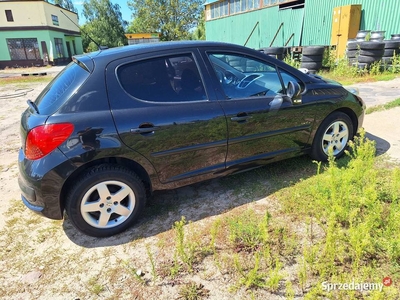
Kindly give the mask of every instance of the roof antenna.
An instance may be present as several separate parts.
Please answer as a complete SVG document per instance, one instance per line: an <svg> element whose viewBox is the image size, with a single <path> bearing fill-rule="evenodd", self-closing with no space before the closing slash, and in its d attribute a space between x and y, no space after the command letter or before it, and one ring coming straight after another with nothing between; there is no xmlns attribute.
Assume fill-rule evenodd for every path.
<svg viewBox="0 0 400 300"><path fill-rule="evenodd" d="M59 11L63 14L82 32L98 47L98 50L103 50L108 49L108 46L102 46L100 45L87 33L77 24L61 10Z"/></svg>

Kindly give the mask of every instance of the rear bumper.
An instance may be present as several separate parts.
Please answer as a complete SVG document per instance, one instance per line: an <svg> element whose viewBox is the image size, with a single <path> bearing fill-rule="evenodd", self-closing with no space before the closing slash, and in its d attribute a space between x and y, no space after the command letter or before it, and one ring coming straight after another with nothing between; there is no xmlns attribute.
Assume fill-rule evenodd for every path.
<svg viewBox="0 0 400 300"><path fill-rule="evenodd" d="M63 208L60 195L65 181L75 168L60 150L56 150L41 159L34 161L27 160L21 148L18 159L19 171L18 183L21 191L21 198L26 207L48 218L58 220L63 218Z"/></svg>
<svg viewBox="0 0 400 300"><path fill-rule="evenodd" d="M36 206L31 204L22 194L21 196L22 200L25 206L29 208L31 210L38 213L42 213L42 212L44 208L45 207L40 206Z"/></svg>

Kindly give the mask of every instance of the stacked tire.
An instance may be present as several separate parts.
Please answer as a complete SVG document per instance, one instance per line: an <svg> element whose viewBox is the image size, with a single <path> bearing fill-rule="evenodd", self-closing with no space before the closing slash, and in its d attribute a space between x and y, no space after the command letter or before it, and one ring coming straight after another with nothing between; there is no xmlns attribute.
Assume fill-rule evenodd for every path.
<svg viewBox="0 0 400 300"><path fill-rule="evenodd" d="M359 54L360 46L361 41L358 41L354 39L355 40L348 40L347 45L346 52L346 56L348 60L350 65L357 63L357 58Z"/></svg>
<svg viewBox="0 0 400 300"><path fill-rule="evenodd" d="M301 63L300 67L308 69L309 73L315 73L322 68L323 54L324 56L325 47L323 46L305 46L307 47L303 47L302 52Z"/></svg>
<svg viewBox="0 0 400 300"><path fill-rule="evenodd" d="M285 47L266 47L259 50L265 54L271 56L280 60L283 60L284 56Z"/></svg>
<svg viewBox="0 0 400 300"><path fill-rule="evenodd" d="M384 53L382 59L382 63L387 66L391 66L393 62L393 57L400 54L400 39L398 40L387 40L383 41L385 45L384 49Z"/></svg>
<svg viewBox="0 0 400 300"><path fill-rule="evenodd" d="M371 65L381 60L384 54L385 50L385 43L381 42L361 42L360 45L360 52L357 58L358 64L357 63L358 68L363 69L369 69Z"/></svg>

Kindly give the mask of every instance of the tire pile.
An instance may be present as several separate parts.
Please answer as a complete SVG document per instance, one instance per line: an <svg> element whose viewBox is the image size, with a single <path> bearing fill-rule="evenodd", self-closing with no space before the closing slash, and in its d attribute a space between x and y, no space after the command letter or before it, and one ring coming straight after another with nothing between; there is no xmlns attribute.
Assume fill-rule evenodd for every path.
<svg viewBox="0 0 400 300"><path fill-rule="evenodd" d="M348 60L350 65L352 65L355 63L357 63L357 58L359 54L360 44L361 43L360 41L352 40L348 40L347 45L346 52L346 56Z"/></svg>
<svg viewBox="0 0 400 300"><path fill-rule="evenodd" d="M393 60L394 55L399 55L400 53L400 39L398 40L385 40L384 43L385 43L384 52L382 59L382 63L385 65L390 66L388 67L392 66Z"/></svg>
<svg viewBox="0 0 400 300"><path fill-rule="evenodd" d="M264 47L266 48L262 48L258 51L260 51L267 55L271 56L280 60L283 60L284 57L285 47Z"/></svg>
<svg viewBox="0 0 400 300"><path fill-rule="evenodd" d="M324 56L325 47L323 46L307 46L302 48L302 52L301 63L300 67L308 69L309 73L315 73L322 68L323 54Z"/></svg>
<svg viewBox="0 0 400 300"><path fill-rule="evenodd" d="M365 37L368 35L369 31L362 30L357 34L356 39L348 40L347 45L346 54L350 65L356 66L360 69L369 69L372 64L381 61L384 66L391 66L393 62L393 56L400 54L400 34L392 34L392 40L383 40L384 36L384 31L372 31L370 41L365 41Z"/></svg>
<svg viewBox="0 0 400 300"><path fill-rule="evenodd" d="M381 42L373 41L367 41L365 42L361 42L359 48L360 46L359 56L358 54L357 60L358 64L357 64L359 69L369 69L371 65L377 62L381 61L382 58L385 50L385 43Z"/></svg>

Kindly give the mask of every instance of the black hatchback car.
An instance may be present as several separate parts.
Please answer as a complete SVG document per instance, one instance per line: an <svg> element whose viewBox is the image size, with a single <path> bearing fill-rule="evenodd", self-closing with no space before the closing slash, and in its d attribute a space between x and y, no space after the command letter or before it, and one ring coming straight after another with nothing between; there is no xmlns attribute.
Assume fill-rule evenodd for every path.
<svg viewBox="0 0 400 300"><path fill-rule="evenodd" d="M315 160L326 160L329 152L338 157L343 154L347 143L356 133L363 121L365 105L361 99L338 84L313 75L306 74L258 51L233 44L198 42L172 42L137 45L105 50L76 57L41 93L34 102L28 100L29 108L22 114L20 130L22 145L19 155L19 183L25 205L49 218L62 219L65 211L75 227L87 235L101 237L110 236L125 230L139 218L152 191L173 188L259 166L271 162L308 153Z"/></svg>

